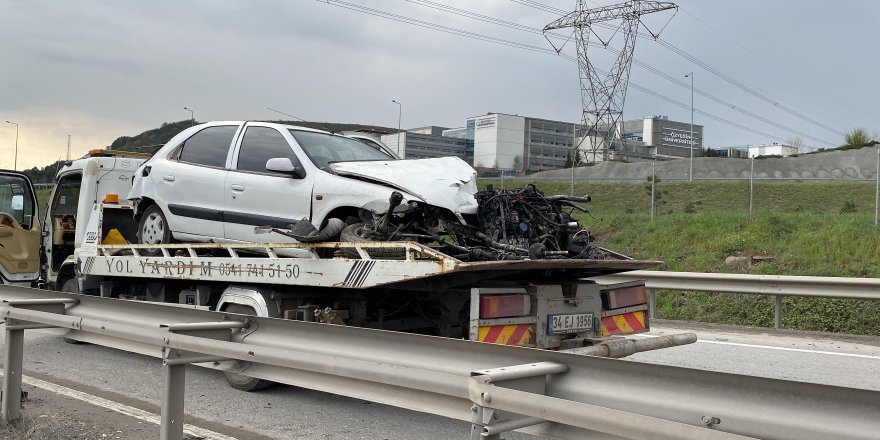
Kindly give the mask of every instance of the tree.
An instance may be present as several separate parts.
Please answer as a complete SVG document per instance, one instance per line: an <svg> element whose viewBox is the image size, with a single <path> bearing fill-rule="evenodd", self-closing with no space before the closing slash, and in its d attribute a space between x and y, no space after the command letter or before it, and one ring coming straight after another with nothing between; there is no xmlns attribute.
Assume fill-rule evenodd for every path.
<svg viewBox="0 0 880 440"><path fill-rule="evenodd" d="M513 162L513 166L516 171L520 171L522 169L523 165L523 157L520 155L518 155L514 157Z"/></svg>
<svg viewBox="0 0 880 440"><path fill-rule="evenodd" d="M866 144L871 141L870 136L866 128L859 127L851 130L845 134L845 142L842 146L862 146Z"/></svg>
<svg viewBox="0 0 880 440"><path fill-rule="evenodd" d="M725 153L721 150L718 150L707 147L700 149L700 153L699 156L704 157L725 157Z"/></svg>

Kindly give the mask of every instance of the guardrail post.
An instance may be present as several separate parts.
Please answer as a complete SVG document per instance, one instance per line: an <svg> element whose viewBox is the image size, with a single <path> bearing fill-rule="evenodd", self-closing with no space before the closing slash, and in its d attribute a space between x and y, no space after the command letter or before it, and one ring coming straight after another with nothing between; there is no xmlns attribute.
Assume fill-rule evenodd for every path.
<svg viewBox="0 0 880 440"><path fill-rule="evenodd" d="M11 330L7 328L5 332L5 342L4 371L3 384L0 408L0 418L3 424L7 424L21 417L21 394L23 353L24 339L24 330ZM7 319L7 327L11 320Z"/></svg>
<svg viewBox="0 0 880 440"><path fill-rule="evenodd" d="M775 329L782 329L783 310L782 309L783 305L782 303L783 295L775 295Z"/></svg>
<svg viewBox="0 0 880 440"><path fill-rule="evenodd" d="M470 440L501 440L500 434L487 435L483 435L483 428L486 423L485 416L485 407L476 404L472 406L472 424Z"/></svg>
<svg viewBox="0 0 880 440"><path fill-rule="evenodd" d="M184 407L185 385L185 364L169 365L165 364L162 368L163 384L161 411L160 440L184 440Z"/></svg>
<svg viewBox="0 0 880 440"><path fill-rule="evenodd" d="M656 290L654 289L650 289L649 287L648 291L649 297L649 316L650 320L655 318L656 301Z"/></svg>

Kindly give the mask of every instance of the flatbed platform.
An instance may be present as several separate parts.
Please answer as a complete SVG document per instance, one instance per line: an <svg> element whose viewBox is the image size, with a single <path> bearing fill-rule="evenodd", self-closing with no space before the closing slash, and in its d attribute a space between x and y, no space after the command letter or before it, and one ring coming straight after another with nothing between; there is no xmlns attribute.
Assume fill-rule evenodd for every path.
<svg viewBox="0 0 880 440"><path fill-rule="evenodd" d="M430 247L412 242L384 242L380 243L331 243L295 244L281 243L131 245L103 245L84 243L76 259L80 273L89 275L211 282L269 284L363 289L377 287L400 288L415 288L430 283L435 289L438 283L447 287L470 285L483 280L502 281L538 281L545 277L577 279L652 268L663 262L626 259L588 260L576 259L514 260L465 262L441 253ZM394 259L371 257L370 253L378 249L396 249L402 258ZM360 258L345 258L342 249L356 250Z"/></svg>

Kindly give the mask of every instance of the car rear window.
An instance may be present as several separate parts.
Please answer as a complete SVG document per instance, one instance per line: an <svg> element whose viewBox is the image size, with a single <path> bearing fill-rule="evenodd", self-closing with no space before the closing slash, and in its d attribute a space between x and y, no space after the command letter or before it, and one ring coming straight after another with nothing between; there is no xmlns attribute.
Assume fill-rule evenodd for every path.
<svg viewBox="0 0 880 440"><path fill-rule="evenodd" d="M203 129L185 141L181 148L178 158L181 161L195 164L218 167L225 167L228 152L231 145L233 137L238 128L237 126L215 126Z"/></svg>
<svg viewBox="0 0 880 440"><path fill-rule="evenodd" d="M367 145L356 140L340 136L323 133L294 130L289 131L316 166L323 169L328 169L330 163L336 162L359 161L390 160L388 156Z"/></svg>

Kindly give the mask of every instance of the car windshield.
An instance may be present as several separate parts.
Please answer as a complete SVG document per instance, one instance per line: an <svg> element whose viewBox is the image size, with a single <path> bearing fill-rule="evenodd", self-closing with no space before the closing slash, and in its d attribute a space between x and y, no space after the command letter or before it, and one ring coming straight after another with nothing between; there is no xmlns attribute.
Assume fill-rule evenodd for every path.
<svg viewBox="0 0 880 440"><path fill-rule="evenodd" d="M388 156L365 144L356 140L340 136L323 133L294 130L290 130L291 134L317 167L323 169L329 169L329 164L335 162L361 161L389 160Z"/></svg>

